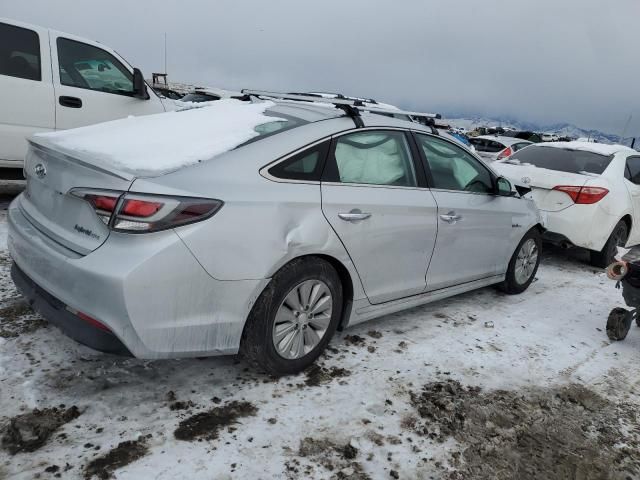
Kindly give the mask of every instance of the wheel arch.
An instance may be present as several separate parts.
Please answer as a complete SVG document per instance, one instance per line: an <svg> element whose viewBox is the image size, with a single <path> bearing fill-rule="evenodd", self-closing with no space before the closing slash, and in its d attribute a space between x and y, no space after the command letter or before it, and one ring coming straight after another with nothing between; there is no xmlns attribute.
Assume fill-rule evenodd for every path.
<svg viewBox="0 0 640 480"><path fill-rule="evenodd" d="M337 328L340 332L347 326L352 310L354 295L354 284L353 277L344 263L335 257L324 253L307 253L289 259L277 268L277 269L271 276L275 276L282 269L286 266L295 261L311 258L318 258L323 260L330 264L336 271L340 279L343 292L343 297L342 314ZM267 288L268 284L264 286L263 291Z"/></svg>

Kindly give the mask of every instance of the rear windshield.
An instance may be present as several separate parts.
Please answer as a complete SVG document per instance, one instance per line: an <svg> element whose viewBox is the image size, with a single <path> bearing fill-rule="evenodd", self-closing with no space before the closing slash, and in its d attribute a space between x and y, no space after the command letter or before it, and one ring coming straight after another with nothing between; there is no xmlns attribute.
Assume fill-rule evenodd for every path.
<svg viewBox="0 0 640 480"><path fill-rule="evenodd" d="M548 147L533 147L520 150L510 160L517 160L522 163L526 163L541 168L572 173L583 173L602 174L612 160L613 156L608 156L585 151Z"/></svg>
<svg viewBox="0 0 640 480"><path fill-rule="evenodd" d="M476 150L480 152L493 153L497 153L501 151L506 148L504 145L496 141L487 139L472 138L468 141L470 141Z"/></svg>

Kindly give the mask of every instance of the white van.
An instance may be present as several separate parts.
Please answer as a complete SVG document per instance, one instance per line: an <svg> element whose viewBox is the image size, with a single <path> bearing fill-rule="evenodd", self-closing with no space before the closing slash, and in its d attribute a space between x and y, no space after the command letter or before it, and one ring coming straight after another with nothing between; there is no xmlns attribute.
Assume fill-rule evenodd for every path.
<svg viewBox="0 0 640 480"><path fill-rule="evenodd" d="M113 50L96 42L75 36L7 19L0 18L0 179L20 179L27 146L26 138L35 132L73 128L121 118L131 115L137 116L163 112L172 108L165 105L152 89L147 86L140 70L132 67Z"/></svg>

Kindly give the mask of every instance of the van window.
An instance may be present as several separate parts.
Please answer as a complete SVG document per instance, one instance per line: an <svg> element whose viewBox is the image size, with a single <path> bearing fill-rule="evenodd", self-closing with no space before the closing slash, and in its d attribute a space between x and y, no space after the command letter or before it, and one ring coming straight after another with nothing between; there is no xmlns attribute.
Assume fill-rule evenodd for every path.
<svg viewBox="0 0 640 480"><path fill-rule="evenodd" d="M31 80L41 81L41 63L39 39L38 34L34 31L2 23L0 23L0 75L4 75Z"/></svg>
<svg viewBox="0 0 640 480"><path fill-rule="evenodd" d="M133 95L133 74L125 67L111 54L99 48L80 42L58 37L57 42L60 78L62 85L99 91L108 93L126 95Z"/></svg>

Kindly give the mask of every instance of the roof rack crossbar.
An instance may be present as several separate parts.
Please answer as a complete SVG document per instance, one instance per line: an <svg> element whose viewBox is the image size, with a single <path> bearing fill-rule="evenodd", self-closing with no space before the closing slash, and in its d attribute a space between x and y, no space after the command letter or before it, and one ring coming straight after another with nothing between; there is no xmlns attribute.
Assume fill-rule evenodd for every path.
<svg viewBox="0 0 640 480"><path fill-rule="evenodd" d="M429 113L410 111L406 111L398 109L378 107L377 104L371 105L365 105L366 99L331 98L327 98L316 95L312 95L284 93L247 89L243 89L241 92L246 95L261 97L268 97L278 99L300 101L321 103L332 104L339 108L343 109L350 116L355 115L355 111L364 112L395 114L406 115L427 118L438 119L442 118L440 114ZM347 112L343 106L350 106L354 108Z"/></svg>

